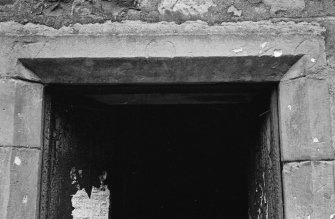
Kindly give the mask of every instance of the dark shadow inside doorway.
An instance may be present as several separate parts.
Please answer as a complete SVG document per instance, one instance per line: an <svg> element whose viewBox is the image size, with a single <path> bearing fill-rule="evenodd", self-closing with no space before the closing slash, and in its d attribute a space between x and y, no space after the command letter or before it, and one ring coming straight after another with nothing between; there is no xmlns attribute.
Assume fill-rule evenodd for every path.
<svg viewBox="0 0 335 219"><path fill-rule="evenodd" d="M270 100L275 84L256 84L232 85L226 84L202 85L144 86L64 86L56 85L47 87L46 129L49 137L45 144L43 167L46 173L42 176L52 189L46 193L41 203L47 210L50 218L72 218L71 197L76 191L69 178L69 172L73 166L83 171L82 187L90 194L91 186L99 186L99 176L104 169L108 174L106 182L111 191L110 218L130 219L211 218L219 219L232 215L236 218L247 218L257 202L258 195L256 191L259 165L264 159L261 155L264 146L260 142L260 133L263 128L264 118L270 111ZM129 99L134 101L129 105Z"/></svg>

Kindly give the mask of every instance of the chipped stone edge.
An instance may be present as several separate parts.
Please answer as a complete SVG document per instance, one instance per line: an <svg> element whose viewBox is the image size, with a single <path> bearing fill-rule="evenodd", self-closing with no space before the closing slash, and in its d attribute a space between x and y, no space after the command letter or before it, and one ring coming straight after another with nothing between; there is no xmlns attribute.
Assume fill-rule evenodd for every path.
<svg viewBox="0 0 335 219"><path fill-rule="evenodd" d="M311 163L311 161L303 161L301 162L291 162L284 165L283 166L283 173L288 174L292 173L296 171L302 167L303 166L312 164Z"/></svg>
<svg viewBox="0 0 335 219"><path fill-rule="evenodd" d="M114 22L108 21L101 24L76 24L69 26L65 26L59 29L54 28L42 25L29 23L24 25L13 21L0 23L0 36L25 36L29 35L52 36L77 35L214 35L218 34L223 35L227 35L231 34L238 35L245 35L249 33L255 35L272 35L276 36L285 35L311 35L313 36L320 35L327 30L316 22L304 22L296 23L292 21L285 22L283 21L279 22L263 21L258 22L246 21L236 23L232 22L225 22L219 25L209 26L206 22L200 21L188 21L180 25L173 22L148 23L140 21L134 21Z"/></svg>
<svg viewBox="0 0 335 219"><path fill-rule="evenodd" d="M311 166L313 167L321 165L333 165L334 163L334 161L326 160L319 160L315 161L310 160L310 161L292 162L285 163L283 166L283 170L282 170L284 174L291 174L297 171L301 168L305 166Z"/></svg>

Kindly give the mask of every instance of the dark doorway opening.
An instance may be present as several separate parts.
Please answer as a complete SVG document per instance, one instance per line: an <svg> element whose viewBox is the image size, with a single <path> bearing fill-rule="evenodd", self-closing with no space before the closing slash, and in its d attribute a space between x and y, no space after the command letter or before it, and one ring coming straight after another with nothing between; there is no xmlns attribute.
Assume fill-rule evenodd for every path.
<svg viewBox="0 0 335 219"><path fill-rule="evenodd" d="M160 85L70 86L53 85L46 88L47 99L46 103L45 142L43 157L42 188L41 213L48 218L72 218L71 213L73 209L71 198L76 191L69 176L70 169L74 167L83 171L83 176L80 180L81 187L89 194L92 186L99 187L99 176L104 169L108 174L106 182L111 192L109 214L110 218L130 219L211 218L219 219L232 215L236 218L256 218L256 214L273 216L270 218L280 218L281 193L279 157L279 143L276 137L276 103L275 96L276 84L200 84Z"/></svg>
<svg viewBox="0 0 335 219"><path fill-rule="evenodd" d="M124 192L114 194L114 198L122 200L123 205L115 209L115 214L124 218L206 218L223 218L227 211L233 209L238 212L245 212L243 218L247 218L247 157L248 153L240 134L247 133L247 128L240 119L245 117L239 108L233 107L225 107L214 105L171 105L167 106L146 106L119 108L119 129L117 141L119 155L115 154L117 165L121 165L115 178L120 179L118 183Z"/></svg>

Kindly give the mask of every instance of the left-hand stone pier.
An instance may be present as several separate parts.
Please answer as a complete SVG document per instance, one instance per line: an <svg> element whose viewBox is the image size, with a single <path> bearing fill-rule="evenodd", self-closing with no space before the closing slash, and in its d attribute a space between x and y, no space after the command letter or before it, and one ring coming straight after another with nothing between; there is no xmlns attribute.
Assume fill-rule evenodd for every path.
<svg viewBox="0 0 335 219"><path fill-rule="evenodd" d="M42 136L42 122L43 86L39 84L10 79L0 80L0 177L0 218L37 218L38 210L38 196L40 171Z"/></svg>

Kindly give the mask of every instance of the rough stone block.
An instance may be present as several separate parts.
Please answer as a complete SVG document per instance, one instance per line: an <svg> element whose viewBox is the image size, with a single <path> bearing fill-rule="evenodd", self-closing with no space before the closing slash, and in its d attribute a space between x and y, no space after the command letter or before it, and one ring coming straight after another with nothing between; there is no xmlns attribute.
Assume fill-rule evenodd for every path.
<svg viewBox="0 0 335 219"><path fill-rule="evenodd" d="M162 0L158 6L158 9L161 14L165 14L166 11L170 11L179 12L186 15L198 15L206 13L211 6L216 6L212 0L195 0L197 1L191 0L182 0L178 1L174 0Z"/></svg>
<svg viewBox="0 0 335 219"><path fill-rule="evenodd" d="M37 149L20 148L8 147L0 147L0 218L36 218L37 213L38 201L40 160L40 151Z"/></svg>
<svg viewBox="0 0 335 219"><path fill-rule="evenodd" d="M304 9L306 5L304 0L264 0L264 3L267 5L271 7L270 12L274 14L275 13L278 11L283 10L283 11L292 10L296 10L300 11Z"/></svg>
<svg viewBox="0 0 335 219"><path fill-rule="evenodd" d="M39 147L41 146L42 122L42 110L43 86L39 84L25 82L13 80L0 80L0 145L5 146L16 146Z"/></svg>
<svg viewBox="0 0 335 219"><path fill-rule="evenodd" d="M285 218L289 219L294 218L327 219L331 218L335 211L334 177L334 161L308 161L306 162L293 162L284 164L283 171L284 206L285 212Z"/></svg>
<svg viewBox="0 0 335 219"><path fill-rule="evenodd" d="M283 161L311 160L334 159L334 149L332 145L331 134L330 103L330 97L326 80L311 79L304 77L292 80L284 81L280 83L279 107L280 117L280 127L282 158Z"/></svg>

